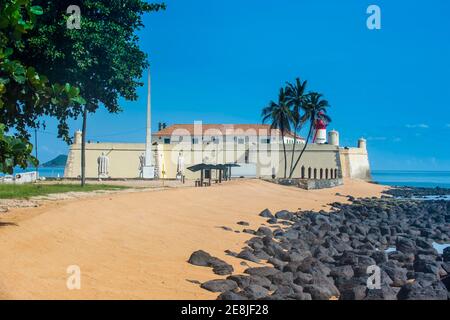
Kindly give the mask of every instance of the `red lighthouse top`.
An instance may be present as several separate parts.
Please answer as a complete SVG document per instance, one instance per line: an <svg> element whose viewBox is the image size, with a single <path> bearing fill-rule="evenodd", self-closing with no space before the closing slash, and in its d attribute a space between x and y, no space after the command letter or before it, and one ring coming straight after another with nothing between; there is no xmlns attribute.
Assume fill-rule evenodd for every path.
<svg viewBox="0 0 450 320"><path fill-rule="evenodd" d="M315 128L316 130L325 129L327 128L327 126L323 120L316 120L315 124Z"/></svg>
<svg viewBox="0 0 450 320"><path fill-rule="evenodd" d="M325 129L327 128L327 124L321 119L317 119L315 122L314 126L316 130ZM323 112L320 112L319 115L323 115Z"/></svg>

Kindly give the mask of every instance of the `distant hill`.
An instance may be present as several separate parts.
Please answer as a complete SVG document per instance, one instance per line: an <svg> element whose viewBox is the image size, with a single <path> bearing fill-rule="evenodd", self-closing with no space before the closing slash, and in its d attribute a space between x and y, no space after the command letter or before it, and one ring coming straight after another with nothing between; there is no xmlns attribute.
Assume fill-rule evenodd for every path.
<svg viewBox="0 0 450 320"><path fill-rule="evenodd" d="M41 165L43 167L64 167L66 164L68 156L66 155L60 155L58 156L52 160L49 161Z"/></svg>

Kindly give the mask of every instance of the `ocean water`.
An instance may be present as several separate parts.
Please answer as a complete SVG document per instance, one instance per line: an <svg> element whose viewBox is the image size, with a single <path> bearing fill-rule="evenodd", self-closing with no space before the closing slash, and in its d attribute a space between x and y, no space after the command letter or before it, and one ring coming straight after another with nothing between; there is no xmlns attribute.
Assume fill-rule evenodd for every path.
<svg viewBox="0 0 450 320"><path fill-rule="evenodd" d="M449 248L450 246L450 244L441 244L434 242L432 244L434 248L439 254L443 254L444 249ZM386 253L395 252L397 250L396 247L390 247L385 250Z"/></svg>
<svg viewBox="0 0 450 320"><path fill-rule="evenodd" d="M450 171L408 171L374 170L372 173L372 177L374 181L384 185L397 186L424 187L428 187L433 188L437 187L446 188L450 188ZM54 178L64 176L64 167L57 167L47 168L39 167L38 169L40 177L50 177ZM35 168L29 168L25 170L18 168L13 173L19 173L24 172L35 171Z"/></svg>
<svg viewBox="0 0 450 320"><path fill-rule="evenodd" d="M64 175L64 167L48 167L50 168L39 167L38 169L39 175L40 177L51 178L63 177ZM26 170L19 168L14 169L14 174L25 172L36 171L36 168L31 168L24 169ZM1 177L4 174L0 174Z"/></svg>
<svg viewBox="0 0 450 320"><path fill-rule="evenodd" d="M446 188L450 188L450 171L407 171L374 170L372 173L372 177L374 181L384 185L397 186L420 187L434 188L437 187Z"/></svg>

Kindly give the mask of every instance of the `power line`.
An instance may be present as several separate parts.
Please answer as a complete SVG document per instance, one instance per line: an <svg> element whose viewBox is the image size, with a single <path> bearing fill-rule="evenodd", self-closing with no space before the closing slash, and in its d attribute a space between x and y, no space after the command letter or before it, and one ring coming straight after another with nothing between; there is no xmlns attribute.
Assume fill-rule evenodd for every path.
<svg viewBox="0 0 450 320"><path fill-rule="evenodd" d="M100 135L88 136L91 138L97 138L108 137L124 135L132 133L136 133L141 131L145 131L146 128L144 126L143 128L126 131L113 133L105 135Z"/></svg>
<svg viewBox="0 0 450 320"><path fill-rule="evenodd" d="M109 137L125 135L132 133L136 133L141 131L145 131L146 128L145 127L141 127L143 128L131 130L118 132L114 132L110 134L100 135L89 135L88 137L92 139L93 138L98 138ZM43 134L58 136L58 133L48 131L38 130L36 131Z"/></svg>

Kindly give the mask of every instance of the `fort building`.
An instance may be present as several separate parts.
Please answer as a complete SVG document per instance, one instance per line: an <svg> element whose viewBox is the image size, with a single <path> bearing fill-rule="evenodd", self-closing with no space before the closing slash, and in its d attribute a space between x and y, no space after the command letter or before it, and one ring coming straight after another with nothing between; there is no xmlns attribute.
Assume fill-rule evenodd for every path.
<svg viewBox="0 0 450 320"><path fill-rule="evenodd" d="M283 137L279 130L270 129L270 125L250 124L205 124L199 123L190 124L175 124L152 134L152 162L155 168L155 178L164 179L176 179L181 174L187 179L198 179L200 174L186 169L191 166L199 163L212 164L237 164L231 170L232 177L261 178L283 178L285 173L285 157L287 157L287 176L289 176L292 159L296 161L305 146L305 139L288 132ZM357 147L339 147L339 133L333 129L319 142L308 144L293 174L292 178L317 179L355 178L367 180L371 179L368 154L365 139L359 139ZM145 143L115 143L99 142L86 144L86 177L91 178L98 178L98 159L102 154L109 158L108 178L116 179L135 179L142 178L142 170L146 147ZM76 131L74 142L70 147L67 163L65 169L65 178L76 178L81 176L81 131Z"/></svg>
<svg viewBox="0 0 450 320"><path fill-rule="evenodd" d="M339 143L339 133L333 129L327 134L326 123L319 119L314 125L314 142L307 145L305 139L291 132L283 132L264 124L204 124L198 121L191 124L175 124L169 127L163 126L153 134L151 128L151 78L149 69L148 76L146 131L145 143L114 143L102 142L86 144L86 163L85 172L87 178L136 179L198 179L201 173L188 170L191 166L200 164L221 165L229 165L228 176L235 177L271 179L289 177L310 180L324 180L346 178L370 179L370 168L365 139L360 139L356 148L340 148ZM79 178L81 174L81 150L82 132L76 131L74 141L70 147L64 175L67 178ZM210 178L212 174L217 174L217 169L204 173Z"/></svg>

